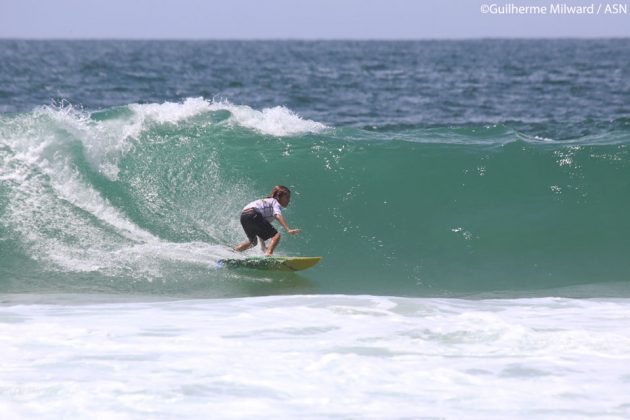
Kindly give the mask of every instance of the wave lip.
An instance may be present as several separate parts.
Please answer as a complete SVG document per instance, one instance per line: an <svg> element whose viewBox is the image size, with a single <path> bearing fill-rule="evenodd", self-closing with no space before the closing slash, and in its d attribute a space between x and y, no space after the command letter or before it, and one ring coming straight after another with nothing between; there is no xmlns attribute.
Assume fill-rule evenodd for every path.
<svg viewBox="0 0 630 420"><path fill-rule="evenodd" d="M227 111L231 114L227 120L228 124L239 126L257 131L262 134L281 137L310 133L318 133L328 128L325 124L303 118L293 111L283 106L270 107L257 110L245 105L237 105L225 100L218 101L199 98L188 98L179 103L167 102L159 104L132 104L128 106L142 125L149 121L161 124L170 123L176 124L182 121L204 113L211 112Z"/></svg>
<svg viewBox="0 0 630 420"><path fill-rule="evenodd" d="M269 108L265 108L259 111L248 106L238 105L234 105L228 102L213 102L209 108L215 111L226 110L231 113L230 123L254 130L262 134L282 137L310 133L318 133L328 128L325 124L318 122L302 118L298 114L283 106L277 106Z"/></svg>

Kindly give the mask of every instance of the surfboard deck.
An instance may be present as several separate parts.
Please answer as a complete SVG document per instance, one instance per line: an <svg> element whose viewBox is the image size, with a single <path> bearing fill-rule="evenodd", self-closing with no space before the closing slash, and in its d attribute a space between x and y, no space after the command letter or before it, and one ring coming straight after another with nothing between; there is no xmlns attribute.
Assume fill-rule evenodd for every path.
<svg viewBox="0 0 630 420"><path fill-rule="evenodd" d="M224 259L217 261L217 267L240 268L247 268L271 271L299 271L315 266L321 259L321 257L282 257L249 257L237 259Z"/></svg>

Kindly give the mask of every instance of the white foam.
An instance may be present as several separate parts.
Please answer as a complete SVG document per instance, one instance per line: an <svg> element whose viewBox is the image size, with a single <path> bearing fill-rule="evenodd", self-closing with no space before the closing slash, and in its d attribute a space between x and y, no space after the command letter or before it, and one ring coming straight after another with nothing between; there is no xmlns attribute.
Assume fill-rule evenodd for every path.
<svg viewBox="0 0 630 420"><path fill-rule="evenodd" d="M278 106L270 108L265 108L261 111L255 110L248 106L239 106L233 105L228 102L218 102L212 104L211 109L216 110L228 110L232 115L230 122L246 128L255 130L263 134L275 136L289 136L307 133L318 133L328 128L325 124L303 118L287 108L282 106Z"/></svg>
<svg viewBox="0 0 630 420"><path fill-rule="evenodd" d="M160 276L159 265L154 261L160 257L141 250L137 245L168 249L158 238L133 223L85 180L75 168L67 149L67 144L77 138L87 141L96 141L96 136L90 138L90 123L86 115L71 107L62 109L43 108L28 116L22 116L3 126L2 139L4 143L0 178L11 187L6 193L7 201L1 222L14 238L19 238L31 257L44 263L68 272L87 272L96 271L114 275L125 272L133 277L156 277ZM57 124L51 128L50 120Z"/></svg>
<svg viewBox="0 0 630 420"><path fill-rule="evenodd" d="M0 343L3 349L0 380L0 407L23 418L44 415L48 417L199 418L214 412L222 418L272 417L277 418L414 418L421 416L456 418L483 418L592 417L627 418L630 414L626 387L630 373L630 337L627 332L630 302L626 299L600 301L555 299L465 301L444 299L409 299L361 296L295 296L162 302L128 302L92 304L64 305L1 304L0 309Z"/></svg>
<svg viewBox="0 0 630 420"><path fill-rule="evenodd" d="M176 124L201 114L214 111L227 110L231 115L227 123L251 129L267 135L280 136L287 136L305 133L317 133L327 128L324 124L302 118L287 108L279 106L257 110L245 105L234 105L227 101L209 101L202 98L189 98L180 103L166 102L159 104L128 104L131 115L104 121L91 120L89 114L68 105L59 108L45 107L39 109L36 114L44 115L52 119L73 133L75 137L81 140L87 152L88 160L100 171L111 179L117 179L119 158L131 150L144 132L154 124ZM153 141L149 138L142 141Z"/></svg>
<svg viewBox="0 0 630 420"><path fill-rule="evenodd" d="M131 109L137 117L140 122L143 123L150 121L163 124L168 123L174 124L211 110L211 104L202 98L188 98L180 103L166 102L159 104L133 104L129 105L129 109Z"/></svg>
<svg viewBox="0 0 630 420"><path fill-rule="evenodd" d="M89 113L77 109L69 105L58 108L46 107L38 109L36 113L47 116L83 143L88 159L93 166L110 179L116 179L119 171L118 166L120 158L133 149L143 133L154 124L175 124L210 110L209 103L201 98L190 98L181 103L166 102L161 104L132 104L128 105L131 115L122 115L117 118L101 121L92 120Z"/></svg>

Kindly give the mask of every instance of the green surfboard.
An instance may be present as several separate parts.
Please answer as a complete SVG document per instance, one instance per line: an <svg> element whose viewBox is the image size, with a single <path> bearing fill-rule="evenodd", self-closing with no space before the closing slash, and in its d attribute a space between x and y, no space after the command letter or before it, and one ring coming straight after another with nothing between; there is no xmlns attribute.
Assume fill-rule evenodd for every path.
<svg viewBox="0 0 630 420"><path fill-rule="evenodd" d="M250 257L238 259L224 259L217 261L217 267L240 268L247 268L271 271L300 271L311 267L317 264L321 259L321 257L277 257Z"/></svg>

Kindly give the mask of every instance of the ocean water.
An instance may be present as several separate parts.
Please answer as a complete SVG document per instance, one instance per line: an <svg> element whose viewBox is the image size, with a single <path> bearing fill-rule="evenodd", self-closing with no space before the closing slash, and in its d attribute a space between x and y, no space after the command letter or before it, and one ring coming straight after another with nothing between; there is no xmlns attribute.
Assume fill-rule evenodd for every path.
<svg viewBox="0 0 630 420"><path fill-rule="evenodd" d="M502 40L390 42L206 41L0 41L0 348L0 413L2 418L201 418L372 418L626 418L630 416L630 237L630 39L610 40ZM323 255L318 267L299 273L275 273L217 268L218 259L234 256L229 247L245 239L237 217L245 203L266 195L277 183L289 186L294 194L284 217L303 233L281 238L278 255Z"/></svg>

